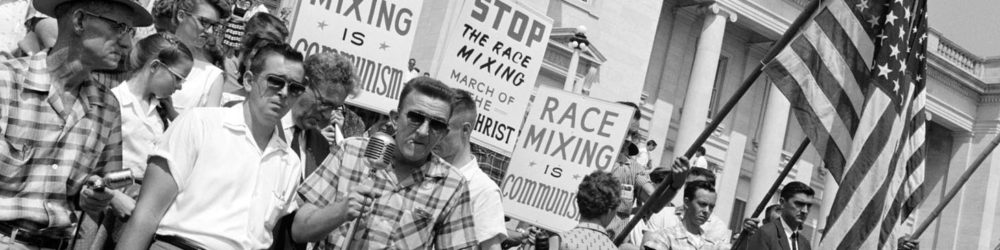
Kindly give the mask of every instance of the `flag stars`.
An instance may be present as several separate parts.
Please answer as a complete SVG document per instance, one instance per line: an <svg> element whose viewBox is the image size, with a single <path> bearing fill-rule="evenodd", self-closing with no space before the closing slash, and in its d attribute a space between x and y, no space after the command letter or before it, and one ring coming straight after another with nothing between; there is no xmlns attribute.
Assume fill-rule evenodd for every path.
<svg viewBox="0 0 1000 250"><path fill-rule="evenodd" d="M898 57L900 50L899 52L898 46L894 44L895 45L890 46L891 52L890 56L893 57L899 58L899 55Z"/></svg>
<svg viewBox="0 0 1000 250"><path fill-rule="evenodd" d="M904 14L904 19L909 20L911 15L911 13L909 9L910 8L904 7L903 6Z"/></svg>
<svg viewBox="0 0 1000 250"><path fill-rule="evenodd" d="M905 39L906 35L906 30L905 28L901 26L899 30L899 35L900 39Z"/></svg>
<svg viewBox="0 0 1000 250"><path fill-rule="evenodd" d="M877 26L879 22L879 16L875 15L872 15L867 21L872 27L873 28L877 27Z"/></svg>
<svg viewBox="0 0 1000 250"><path fill-rule="evenodd" d="M889 75L892 71L888 66L887 64L881 64L883 65L878 65L878 69L879 71L878 76L887 78L888 80L888 73Z"/></svg>
<svg viewBox="0 0 1000 250"><path fill-rule="evenodd" d="M324 22L326 21L322 21L318 23L318 25L319 29L323 30L324 28L328 26L328 24Z"/></svg>
<svg viewBox="0 0 1000 250"><path fill-rule="evenodd" d="M864 12L868 7L869 3L868 0L861 0L856 6L856 7L860 12Z"/></svg>
<svg viewBox="0 0 1000 250"><path fill-rule="evenodd" d="M895 25L894 21L898 18L894 13L896 13L893 11L886 15L885 23L893 26Z"/></svg>
<svg viewBox="0 0 1000 250"><path fill-rule="evenodd" d="M904 74L907 72L907 65L905 60L900 60L899 63L900 63L900 67L899 71Z"/></svg>

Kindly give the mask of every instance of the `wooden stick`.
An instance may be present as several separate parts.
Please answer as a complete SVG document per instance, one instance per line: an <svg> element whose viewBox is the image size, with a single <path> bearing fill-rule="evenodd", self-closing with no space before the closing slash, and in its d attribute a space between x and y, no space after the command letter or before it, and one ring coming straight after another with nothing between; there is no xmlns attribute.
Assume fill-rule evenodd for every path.
<svg viewBox="0 0 1000 250"><path fill-rule="evenodd" d="M777 191L783 181L787 176L799 159L807 147L810 143L810 139L806 138L800 145L782 171L769 189L767 193L763 198L755 209L750 218L756 218L765 210L769 201ZM741 249L740 246L747 238L751 234L747 230L743 230L733 245L732 249ZM767 167L765 166L757 166L760 167Z"/></svg>
<svg viewBox="0 0 1000 250"><path fill-rule="evenodd" d="M967 182L975 171L980 167L985 160L994 150L1000 143L1000 134L998 134L985 148L958 180L956 184L950 189L944 198L934 209L924 221L920 224L914 232L911 237L915 239L919 237L941 213L942 211L950 202Z"/></svg>

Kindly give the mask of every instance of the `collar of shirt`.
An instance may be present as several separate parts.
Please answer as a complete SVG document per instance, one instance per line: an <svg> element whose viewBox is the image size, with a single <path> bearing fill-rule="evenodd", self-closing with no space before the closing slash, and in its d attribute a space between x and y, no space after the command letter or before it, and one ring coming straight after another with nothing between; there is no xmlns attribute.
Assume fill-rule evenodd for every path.
<svg viewBox="0 0 1000 250"><path fill-rule="evenodd" d="M592 230L599 232L602 234L607 235L607 229L603 226L599 225L595 223L587 222L580 222L577 226L577 228Z"/></svg>
<svg viewBox="0 0 1000 250"><path fill-rule="evenodd" d="M780 220L780 224L782 225L783 229L788 237L790 237L792 233L799 231L797 230L799 229L794 230L789 226L785 220Z"/></svg>
<svg viewBox="0 0 1000 250"><path fill-rule="evenodd" d="M255 143L248 125L249 121L246 121L244 111L248 104L245 102L242 104L231 107L238 110L237 112L229 112L225 113L225 117L222 117L223 126L234 131L236 131L244 133L250 142ZM290 147L288 142L283 135L283 131L280 126L282 124L277 124L266 147L268 149L273 147L276 151L280 151L290 155L296 155ZM260 153L266 153L266 151Z"/></svg>
<svg viewBox="0 0 1000 250"><path fill-rule="evenodd" d="M161 103L154 98L150 98L148 110L141 110L141 105L139 105L139 100L140 96L136 96L130 89L127 81L123 81L119 86L115 87L112 91L118 93L117 97L121 106L124 107L132 107L132 111L139 117L151 116L156 115L156 108Z"/></svg>
<svg viewBox="0 0 1000 250"><path fill-rule="evenodd" d="M48 67L47 63L48 49L35 54L29 57L26 62L28 69L16 76L14 80L18 81L23 88L22 90L29 90L48 94L49 103L57 102L61 103L61 98L53 96L55 87L52 83L52 79L50 75L51 71ZM103 103L101 98L102 92L98 89L104 86L87 79L80 86L80 92L77 100L80 101L85 112L89 110L89 106L94 105L105 107L107 103ZM62 105L52 105L61 116L66 114L64 110L71 110L73 107L65 107L57 108Z"/></svg>

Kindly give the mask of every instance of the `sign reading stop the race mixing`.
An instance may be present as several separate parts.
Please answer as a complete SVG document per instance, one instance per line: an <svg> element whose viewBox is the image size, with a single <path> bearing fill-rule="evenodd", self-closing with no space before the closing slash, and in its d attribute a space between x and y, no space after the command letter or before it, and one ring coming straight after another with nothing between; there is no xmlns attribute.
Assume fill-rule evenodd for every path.
<svg viewBox="0 0 1000 250"><path fill-rule="evenodd" d="M596 171L611 172L627 131L633 111L631 107L575 94L558 89L540 86L524 124L501 187L505 213L513 217L556 232L570 230L576 225L579 214L575 199L578 186L585 176Z"/></svg>
<svg viewBox="0 0 1000 250"><path fill-rule="evenodd" d="M404 84L408 79L404 78L423 0L299 0L292 26L291 43L294 48L302 52L307 56L324 52L333 52L341 54L351 60L357 72L361 92L357 97L346 100L352 104L385 113L396 107Z"/></svg>
<svg viewBox="0 0 1000 250"><path fill-rule="evenodd" d="M521 124L540 69L552 26L552 19L518 3L510 0L468 0L463 3L454 25L446 35L448 40L443 48L444 54L437 76L448 85L466 90L473 94L477 104L478 116L472 139L477 143L498 152L508 154L513 150L518 134L517 129Z"/></svg>

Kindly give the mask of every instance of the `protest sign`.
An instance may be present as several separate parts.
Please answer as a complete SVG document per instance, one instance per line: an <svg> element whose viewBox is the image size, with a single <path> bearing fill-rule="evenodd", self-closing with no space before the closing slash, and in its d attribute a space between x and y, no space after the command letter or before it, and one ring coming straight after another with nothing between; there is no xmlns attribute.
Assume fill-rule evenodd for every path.
<svg viewBox="0 0 1000 250"><path fill-rule="evenodd" d="M595 171L610 172L613 168L634 111L628 106L579 95L542 85L536 95L514 149L501 189L505 213L514 218L557 232L569 230L576 226L579 213L575 199L578 186L585 176Z"/></svg>
<svg viewBox="0 0 1000 250"><path fill-rule="evenodd" d="M473 94L477 104L478 115L475 130L472 135L472 141L500 153L508 154L513 150L518 133L517 128L521 124L540 69L552 26L552 19L517 2L506 0L485 1L481 0L470 0L463 3L458 14L457 20L446 33L447 41L442 49L444 54L440 62L436 76L442 81L450 86L466 90Z"/></svg>
<svg viewBox="0 0 1000 250"><path fill-rule="evenodd" d="M300 0L296 7L291 32L291 45L307 56L324 52L334 52L343 55L353 62L358 75L358 85L362 91L354 98L346 99L349 103L386 114L397 106L400 93L406 81L404 75L408 71L407 66L423 0Z"/></svg>

